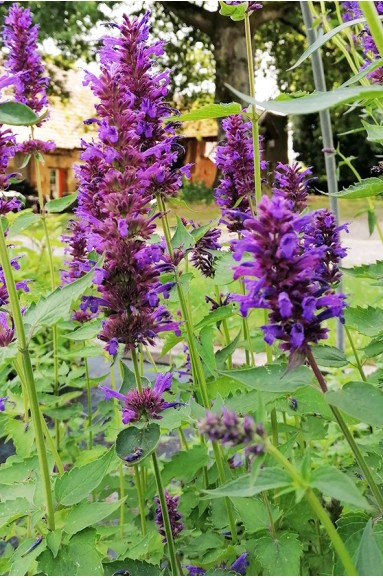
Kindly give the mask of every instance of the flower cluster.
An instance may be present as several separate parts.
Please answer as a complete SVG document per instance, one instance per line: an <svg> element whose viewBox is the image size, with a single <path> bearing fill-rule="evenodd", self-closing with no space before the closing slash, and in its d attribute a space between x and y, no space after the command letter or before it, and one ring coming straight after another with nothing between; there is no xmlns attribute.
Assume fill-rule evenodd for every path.
<svg viewBox="0 0 383 578"><path fill-rule="evenodd" d="M16 100L29 106L35 113L39 113L48 103L46 91L49 83L49 78L45 75L45 71L41 61L41 57L37 49L38 25L33 25L31 11L15 3L11 7L5 19L5 24L3 28L3 42L8 51L8 57L4 64L6 70L14 76L14 95Z"/></svg>
<svg viewBox="0 0 383 578"><path fill-rule="evenodd" d="M9 186L9 180L12 175L7 173L7 169L10 161L13 157L16 151L15 146L15 136L10 129L1 130L3 125L0 125L0 191L2 191ZM8 199L2 194L0 201L0 214L4 214L15 209L20 211L20 205L17 204L20 202L15 199ZM12 207L8 209L8 205L5 203L13 203Z"/></svg>
<svg viewBox="0 0 383 578"><path fill-rule="evenodd" d="M46 154L54 151L57 145L52 141L42 141L38 139L30 139L26 141L17 145L16 148L17 151L26 155L38 154L38 153L42 154Z"/></svg>
<svg viewBox="0 0 383 578"><path fill-rule="evenodd" d="M254 1L249 1L245 2L242 0L225 0L224 4L233 6L243 4L247 4L246 11L248 13L250 13L263 7L261 3Z"/></svg>
<svg viewBox="0 0 383 578"><path fill-rule="evenodd" d="M246 575L247 567L251 564L248 560L248 553L244 552L234 561L230 567L230 571L234 572L239 575L244 576ZM196 566L188 565L186 567L189 573L189 576L203 576L208 572L204 568Z"/></svg>
<svg viewBox="0 0 383 578"><path fill-rule="evenodd" d="M245 122L243 115L233 115L228 117L221 123L225 133L225 140L217 148L217 153L215 163L222 175L218 186L215 190L215 198L217 205L221 208L225 223L230 231L236 232L242 229L243 214L249 213L249 198L254 198L254 160L252 134L251 122ZM261 161L261 169L264 170L267 166L267 162Z"/></svg>
<svg viewBox="0 0 383 578"><path fill-rule="evenodd" d="M247 252L252 258L236 267L235 278L243 277L247 290L247 294L233 296L240 304L241 313L246 316L250 308L270 309L269 324L262 327L266 342L271 345L275 339L282 341L281 349L293 353L305 354L309 345L327 337L327 328L323 327L323 322L334 317L341 318L345 305L345 296L334 292L323 276L322 261L329 250L327 245L322 245L312 242L312 237L304 241L304 229L311 228L312 213L302 217L291 211L287 200L277 196L271 199L264 196L258 208L258 218L247 219L244 223L243 239L234 242L234 258L239 262ZM331 258L336 253L341 253L338 239L331 248ZM314 222L317 217L314 213Z"/></svg>
<svg viewBox="0 0 383 578"><path fill-rule="evenodd" d="M144 387L141 392L135 389L130 391L125 395L107 387L103 386L99 387L105 394L106 399L117 398L123 403L122 414L122 422L126 424L139 421L141 418L148 419L162 419L161 413L166 409L172 407L177 407L184 404L180 402L168 402L162 398L165 391L171 391L172 373L166 373L164 374L158 374L153 387Z"/></svg>
<svg viewBox="0 0 383 578"><path fill-rule="evenodd" d="M153 201L156 195L173 196L181 184L182 176L189 173L189 167L173 168L180 149L175 131L178 125L170 122L164 127L162 118L175 113L164 100L168 92L169 76L167 71L159 73L154 70L152 57L163 55L163 42L148 45L149 28L148 24L149 12L140 19L129 20L125 15L121 25L116 27L118 37L105 36L100 53L101 70L99 76L87 73L85 81L100 101L96 107L98 118L88 120L98 125L98 140L90 143L83 143L82 164L77 170L79 189L77 214L81 224L71 223L72 233L69 252L73 257L69 270L62 275L65 282L83 275L91 265L86 256L93 250L99 255L105 254L103 269L97 272L94 282L101 297L83 298L82 310L95 314L101 309L106 317L99 337L107 343L106 348L111 355L117 354L118 343L122 343L128 351L141 343L152 344L158 333L169 330L180 331L164 305L159 305L159 294L167 296L169 287L161 284L159 275L173 264L165 263L164 250L160 245L149 245L148 241L156 227L154 221L158 214L153 211Z"/></svg>
<svg viewBox="0 0 383 578"><path fill-rule="evenodd" d="M363 51L365 55L365 61L361 69L365 68L371 64L376 60L380 58L379 52L377 48L368 26L365 25L361 34L354 38L354 41L362 45ZM363 17L363 13L357 1L342 1L343 13L343 17L344 21L348 21L362 17ZM380 67L375 70L367 74L367 78L371 79L372 82L380 84L383 83L383 67ZM376 1L375 5L379 14L383 15L383 1Z"/></svg>
<svg viewBox="0 0 383 578"><path fill-rule="evenodd" d="M0 347L7 347L12 341L14 337L15 329L13 319L11 319L9 315L5 311L0 311Z"/></svg>
<svg viewBox="0 0 383 578"><path fill-rule="evenodd" d="M179 496L174 497L170 496L169 492L165 490L164 494L169 517L172 534L173 538L174 538L181 533L184 527L183 523L181 522L182 516L178 511ZM162 542L166 544L166 533L165 531L162 510L159 497L155 496L155 501L157 505L156 510L156 516L155 521L159 529L160 534L163 538Z"/></svg>
<svg viewBox="0 0 383 578"><path fill-rule="evenodd" d="M309 191L309 186L310 178L312 175L310 168L302 170L298 162L294 162L292 165L284 164L279 162L274 173L274 177L275 181L273 189L274 195L282 197L288 200L289 208L294 212L300 213L302 211L307 207L307 199Z"/></svg>
<svg viewBox="0 0 383 578"><path fill-rule="evenodd" d="M196 268L206 277L214 277L215 273L214 265L215 257L213 251L221 250L221 245L218 241L221 235L220 228L212 227L206 231L203 235L198 238L191 252L191 261ZM182 221L185 226L190 225L195 232L200 226L199 222L195 224L193 220L187 221L183 218Z"/></svg>

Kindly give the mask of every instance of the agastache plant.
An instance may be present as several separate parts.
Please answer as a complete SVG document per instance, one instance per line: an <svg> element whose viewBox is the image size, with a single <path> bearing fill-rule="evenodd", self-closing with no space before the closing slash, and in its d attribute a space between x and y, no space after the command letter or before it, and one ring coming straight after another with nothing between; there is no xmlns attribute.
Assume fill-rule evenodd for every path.
<svg viewBox="0 0 383 578"><path fill-rule="evenodd" d="M294 212L300 213L307 207L308 195L310 191L310 187L309 185L312 179L312 172L310 168L303 170L299 163L295 162L291 165L285 164L279 162L274 173L274 181L273 194L288 200L289 208Z"/></svg>

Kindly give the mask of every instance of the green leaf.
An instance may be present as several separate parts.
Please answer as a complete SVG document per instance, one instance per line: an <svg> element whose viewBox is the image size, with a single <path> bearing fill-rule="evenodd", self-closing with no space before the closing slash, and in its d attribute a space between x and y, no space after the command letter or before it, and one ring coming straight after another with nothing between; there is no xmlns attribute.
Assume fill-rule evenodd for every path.
<svg viewBox="0 0 383 578"><path fill-rule="evenodd" d="M115 457L115 452L113 447L108 451L102 457L90 463L80 467L75 467L58 478L55 484L55 493L57 501L62 505L67 506L73 505L88 497L91 492L100 484L107 473Z"/></svg>
<svg viewBox="0 0 383 578"><path fill-rule="evenodd" d="M39 117L26 105L18 102L2 102L0 105L0 124L5 124L17 126L30 126L35 124L42 120L43 116Z"/></svg>
<svg viewBox="0 0 383 578"><path fill-rule="evenodd" d="M137 383L137 381L135 375L125 363L121 361L122 375L122 382L121 386L120 391L123 395L126 395L128 391L136 387Z"/></svg>
<svg viewBox="0 0 383 578"><path fill-rule="evenodd" d="M27 311L24 316L24 323L27 328L27 333L29 340L35 333L39 326L51 326L55 324L60 320L69 314L72 303L81 297L86 289L93 284L94 270L91 270L81 278L70 284L66 285L62 288L58 288L47 296L36 303L33 302ZM101 258L95 267L101 267L103 262L103 258Z"/></svg>
<svg viewBox="0 0 383 578"><path fill-rule="evenodd" d="M300 561L303 551L303 545L297 540L297 535L288 532L284 532L275 538L269 534L256 540L256 556L265 571L263 574L273 576L300 576Z"/></svg>
<svg viewBox="0 0 383 578"><path fill-rule="evenodd" d="M254 533L263 530L270 530L270 519L267 506L262 498L256 498L237 498L232 500L239 517L245 528L248 533ZM279 509L271 504L268 505L272 514L273 521L276 522L281 515Z"/></svg>
<svg viewBox="0 0 383 578"><path fill-rule="evenodd" d="M367 140L371 142L377 142L379 143L383 141L383 126L370 124L363 120L362 119L362 123L367 132Z"/></svg>
<svg viewBox="0 0 383 578"><path fill-rule="evenodd" d="M21 232L37 222L41 220L41 216L28 210L24 210L26 211L22 211L20 215L18 215L9 228L8 235L6 236L10 237L15 236L21 233Z"/></svg>
<svg viewBox="0 0 383 578"><path fill-rule="evenodd" d="M366 499L365 499L349 476L332 466L325 465L319 467L312 472L310 482L311 487L316 488L326 496L329 496L338 500L362 509L369 511L370 507Z"/></svg>
<svg viewBox="0 0 383 578"><path fill-rule="evenodd" d="M46 548L46 541L44 540L38 545L29 552L28 551L34 544L37 538L30 538L23 542L16 550L14 554L11 559L10 576L22 576L26 575L34 562L41 554Z"/></svg>
<svg viewBox="0 0 383 578"><path fill-rule="evenodd" d="M358 571L361 576L383 576L383 557L382 552L378 545L373 530L372 520L370 519L366 524L356 555L355 564Z"/></svg>
<svg viewBox="0 0 383 578"><path fill-rule="evenodd" d="M77 192L52 200L46 203L45 208L49 213L60 213L64 211L73 204L76 200L78 195L78 190Z"/></svg>
<svg viewBox="0 0 383 578"><path fill-rule="evenodd" d="M157 576L162 575L162 570L158 567L144 561L127 558L123 560L118 560L111 562L104 562L104 576L110 576L115 575L115 572L122 570L130 573L125 575L136 576Z"/></svg>
<svg viewBox="0 0 383 578"><path fill-rule="evenodd" d="M105 556L100 553L96 547L96 530L89 528L71 537L69 544L61 547L55 559L50 550L43 552L39 558L39 573L50 576L101 576L103 573L102 560Z"/></svg>
<svg viewBox="0 0 383 578"><path fill-rule="evenodd" d="M235 5L230 5L220 0L220 9L219 13L224 16L228 16L234 21L240 21L244 20L247 8L247 2L241 2Z"/></svg>
<svg viewBox="0 0 383 578"><path fill-rule="evenodd" d="M362 23L366 22L366 18L359 18L357 19L351 20L343 23L333 28L325 34L319 36L316 41L311 44L305 51L293 66L287 70L291 71L299 66L317 50L322 46L329 40L343 30L352 26Z"/></svg>
<svg viewBox="0 0 383 578"><path fill-rule="evenodd" d="M214 283L219 286L231 284L234 281L233 276L234 273L233 268L234 265L239 265L234 260L231 252L225 251L218 251L214 254L215 258L214 266L215 270Z"/></svg>
<svg viewBox="0 0 383 578"><path fill-rule="evenodd" d="M27 499L21 497L13 500L4 501L0 503L0 528L6 524L26 515L30 510L30 505Z"/></svg>
<svg viewBox="0 0 383 578"><path fill-rule="evenodd" d="M73 508L66 517L63 529L67 534L75 534L89 527L94 525L114 513L125 502L126 497L114 502L98 502L94 503L84 502Z"/></svg>
<svg viewBox="0 0 383 578"><path fill-rule="evenodd" d="M364 264L350 268L342 267L342 271L347 274L357 278L363 278L374 279L374 280L383 278L383 261L378 261L371 264Z"/></svg>
<svg viewBox="0 0 383 578"><path fill-rule="evenodd" d="M383 59L379 58L364 68L341 85L341 87L345 87L349 86L358 82L366 76L377 69L383 66Z"/></svg>
<svg viewBox="0 0 383 578"><path fill-rule="evenodd" d="M310 371L306 366L301 366L296 370L286 373L287 366L284 364L271 364L269 365L249 369L226 371L219 371L219 374L229 377L253 389L269 392L289 392L312 382L312 376Z"/></svg>
<svg viewBox="0 0 383 578"><path fill-rule="evenodd" d="M102 323L100 319L95 319L87 323L85 323L74 331L63 335L64 338L75 341L84 341L95 338L100 332Z"/></svg>
<svg viewBox="0 0 383 578"><path fill-rule="evenodd" d="M199 338L196 342L197 349L201 358L209 371L212 375L216 375L217 370L213 344L214 336L214 328L210 326L206 326L200 331Z"/></svg>
<svg viewBox="0 0 383 578"><path fill-rule="evenodd" d="M382 331L383 323L383 309L369 306L364 308L358 306L356 307L350 307L346 308L344 317L346 325L364 335L372 337L377 335Z"/></svg>
<svg viewBox="0 0 383 578"><path fill-rule="evenodd" d="M196 242L200 240L207 232L217 224L217 221L213 222L210 222L205 225L196 228L191 230L190 232Z"/></svg>
<svg viewBox="0 0 383 578"><path fill-rule="evenodd" d="M373 209L369 208L367 212L368 217L368 221L369 235L371 236L373 233L375 229L377 222L377 216L375 210L376 209Z"/></svg>
<svg viewBox="0 0 383 578"><path fill-rule="evenodd" d="M229 356L233 354L237 348L238 343L241 337L242 331L240 331L231 343L222 349L217 351L215 355L217 368L222 370L224 369L224 365Z"/></svg>
<svg viewBox="0 0 383 578"><path fill-rule="evenodd" d="M62 531L61 529L57 529L53 531L49 531L47 535L46 536L47 545L51 552L55 559L57 555L61 545L62 537Z"/></svg>
<svg viewBox="0 0 383 578"><path fill-rule="evenodd" d="M319 346L313 346L312 349L315 359L318 364L323 367L343 367L349 363L343 351L335 347L324 345Z"/></svg>
<svg viewBox="0 0 383 578"><path fill-rule="evenodd" d="M235 498L245 498L254 496L262 492L270 489L285 488L291 485L291 492L293 489L291 479L285 471L277 467L270 467L259 470L258 476L255 479L252 474L246 474L234 480L230 481L219 487L213 490L204 490L204 493L208 493L210 498L230 497Z"/></svg>
<svg viewBox="0 0 383 578"><path fill-rule="evenodd" d="M341 390L328 392L326 396L328 403L340 409L351 416L367 424L383 428L383 392L367 382L355 382L346 383Z"/></svg>
<svg viewBox="0 0 383 578"><path fill-rule="evenodd" d="M237 114L241 114L242 108L240 104L235 102L230 103L225 103L217 104L215 103L206 105L200 108L181 115L175 117L165 118L166 122L175 120L182 121L190 121L203 120L228 117L226 116Z"/></svg>
<svg viewBox="0 0 383 578"><path fill-rule="evenodd" d="M160 355L160 357L162 357L171 350L179 343L183 340L183 336L178 336L174 334L176 333L166 333L164 342Z"/></svg>
<svg viewBox="0 0 383 578"><path fill-rule="evenodd" d="M323 193L329 196L339 198L356 199L369 197L378 195L383 193L383 179L376 177L368 177L370 178L363 179L347 188L340 191L336 193Z"/></svg>
<svg viewBox="0 0 383 578"><path fill-rule="evenodd" d="M171 240L171 245L173 249L178 249L182 247L183 251L195 246L195 240L193 236L189 232L178 215L177 214L176 220L177 218L177 226L173 237Z"/></svg>
<svg viewBox="0 0 383 578"><path fill-rule="evenodd" d="M136 465L144 460L154 451L158 444L160 439L160 428L157 423L152 423L147 426L140 429L134 426L130 426L119 432L116 441L116 454L129 465ZM126 457L135 453L137 450L141 450L142 452L134 462L127 462Z"/></svg>
<svg viewBox="0 0 383 578"><path fill-rule="evenodd" d="M250 104L254 104L258 107L273 113L284 115L296 115L311 114L349 103L359 100L369 101L383 98L383 89L378 86L363 86L340 88L327 92L321 92L317 91L299 98L289 98L288 96L282 100L278 99L266 101L259 101L239 91L227 84L226 86L237 96L244 101Z"/></svg>
<svg viewBox="0 0 383 578"><path fill-rule="evenodd" d="M208 455L206 446L195 445L187 451L182 451L174 455L169 462L165 464L161 475L165 485L169 483L173 478L184 482L188 482L192 480L200 470L208 464Z"/></svg>
<svg viewBox="0 0 383 578"><path fill-rule="evenodd" d="M219 322L232 316L233 314L233 306L230 304L218 308L213 311L209 313L200 321L199 321L195 327L195 330L199 330L206 326L215 324Z"/></svg>
<svg viewBox="0 0 383 578"><path fill-rule="evenodd" d="M195 275L191 272L186 273L182 273L178 279L178 283L181 287L185 296L190 292L190 284ZM168 302L174 303L179 301L177 286L175 285L169 292Z"/></svg>
<svg viewBox="0 0 383 578"><path fill-rule="evenodd" d="M373 357L379 355L383 352L383 339L381 338L377 338L373 340L364 348L364 352L366 357Z"/></svg>

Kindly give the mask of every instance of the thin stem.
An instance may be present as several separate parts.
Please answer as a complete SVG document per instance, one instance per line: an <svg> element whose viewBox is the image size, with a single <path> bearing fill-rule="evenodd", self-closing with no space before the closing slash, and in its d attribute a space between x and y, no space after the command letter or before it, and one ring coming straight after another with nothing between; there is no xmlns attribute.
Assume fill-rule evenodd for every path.
<svg viewBox="0 0 383 578"><path fill-rule="evenodd" d="M259 146L259 134L258 117L255 104L251 104L251 112L252 134L253 142L254 168L254 179L256 204L258 205L261 199L262 194L261 183L260 155ZM255 99L255 81L253 55L250 21L249 13L246 13L244 22L245 26L246 49L247 55L248 72L249 82L249 92L251 97ZM252 200L252 195L249 193L249 205L251 213L254 217L255 212Z"/></svg>
<svg viewBox="0 0 383 578"><path fill-rule="evenodd" d="M145 506L145 502L143 492L139 467L134 465L135 478L137 490L139 506L141 526L141 530L143 537L146 536L146 529Z"/></svg>
<svg viewBox="0 0 383 578"><path fill-rule="evenodd" d="M329 516L319 500L313 491L295 468L274 445L267 441L266 448L269 454L273 456L275 460L281 464L285 469L297 486L305 489L305 497L325 529L346 571L347 575L354 576L358 575L357 571L350 555L343 541L338 533Z"/></svg>
<svg viewBox="0 0 383 578"><path fill-rule="evenodd" d="M89 439L88 446L91 450L93 446L93 434L91 430L92 424L92 405L91 390L91 386L89 372L89 367L87 358L85 356L84 361L86 378L87 388L87 401L88 421L89 435Z"/></svg>
<svg viewBox="0 0 383 578"><path fill-rule="evenodd" d="M381 57L383 57L383 31L382 22L380 21L378 12L376 8L375 2L370 0L366 0L358 4L363 13L367 21L368 26L371 34L377 47Z"/></svg>
<svg viewBox="0 0 383 578"><path fill-rule="evenodd" d="M22 356L23 372L28 393L29 403L35 435L40 471L43 483L46 507L48 529L54 530L55 526L53 502L48 463L39 407L31 361L26 338L17 292L9 259L7 247L3 229L0 222L0 261L2 266L10 303L12 315L15 325L19 350Z"/></svg>
<svg viewBox="0 0 383 578"><path fill-rule="evenodd" d="M181 447L182 445L187 452L189 450L189 446L185 436L185 434L181 426L178 429L180 439Z"/></svg>
<svg viewBox="0 0 383 578"><path fill-rule="evenodd" d="M228 325L226 319L223 319L221 323L222 323L223 334L224 338L224 342L226 347L229 346L231 341L230 336ZM220 303L220 299L221 297L219 288L216 284L215 289L216 297L218 305ZM231 353L228 357L228 368L231 369L233 368L232 355Z"/></svg>
<svg viewBox="0 0 383 578"><path fill-rule="evenodd" d="M262 496L267 512L269 520L270 525L269 527L271 535L275 540L276 537L276 531L275 526L269 501L267 497L267 493L266 492L262 492Z"/></svg>
<svg viewBox="0 0 383 578"><path fill-rule="evenodd" d="M119 498L121 499L125 496L124 479L123 465L122 462L119 465ZM124 525L125 503L123 502L120 506L120 535L122 539L124 536ZM114 398L114 413L116 430L120 427L120 414L118 404L118 400ZM116 377L115 376L114 366L112 364L110 373L112 389L117 391Z"/></svg>
<svg viewBox="0 0 383 578"><path fill-rule="evenodd" d="M383 512L383 497L362 454L361 453L351 433L338 408L329 404L329 406L355 458L365 477L374 496L380 511ZM308 350L307 354L307 358L319 383L323 393L326 393L328 389L323 376L316 362L311 350Z"/></svg>
<svg viewBox="0 0 383 578"><path fill-rule="evenodd" d="M131 352L132 359L134 372L136 378L136 382L137 388L139 393L142 393L142 382L137 355L136 351L134 348Z"/></svg>
<svg viewBox="0 0 383 578"><path fill-rule="evenodd" d="M345 331L351 347L353 352L358 369L360 375L363 381L367 382L367 378L365 374L359 357L349 328L345 325Z"/></svg>

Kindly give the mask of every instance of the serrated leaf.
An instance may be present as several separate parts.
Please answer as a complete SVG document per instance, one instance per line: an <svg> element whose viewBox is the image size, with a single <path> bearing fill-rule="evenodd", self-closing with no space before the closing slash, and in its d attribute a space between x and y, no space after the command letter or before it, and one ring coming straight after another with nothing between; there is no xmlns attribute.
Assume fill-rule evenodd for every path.
<svg viewBox="0 0 383 578"><path fill-rule="evenodd" d="M283 364L271 364L264 366L243 370L221 371L217 373L231 378L253 389L268 392L289 392L312 382L312 375L308 367L302 366L297 369L286 374L287 365Z"/></svg>
<svg viewBox="0 0 383 578"><path fill-rule="evenodd" d="M256 556L265 571L263 574L273 576L300 576L300 561L303 551L303 546L298 540L296 534L285 532L275 537L270 535L262 537L256 540Z"/></svg>
<svg viewBox="0 0 383 578"><path fill-rule="evenodd" d="M343 367L349 363L343 351L335 347L324 345L318 346L318 345L311 348L317 363L323 367Z"/></svg>
<svg viewBox="0 0 383 578"><path fill-rule="evenodd" d="M225 85L238 97L243 101L275 114L286 115L299 115L310 114L322 111L331 108L361 100L365 101L376 100L383 98L383 89L378 86L363 86L340 88L327 92L316 91L306 96L290 98L287 94L287 98L280 100L274 99L266 101L259 101L237 90L229 84Z"/></svg>
<svg viewBox="0 0 383 578"><path fill-rule="evenodd" d="M383 338L377 338L373 340L364 348L365 357L373 357L379 355L383 352Z"/></svg>
<svg viewBox="0 0 383 578"><path fill-rule="evenodd" d="M368 123L362 119L362 123L367 132L367 140L371 142L377 142L379 143L383 141L383 126Z"/></svg>
<svg viewBox="0 0 383 578"><path fill-rule="evenodd" d="M370 519L367 523L363 532L362 536L356 555L355 564L358 571L361 576L383 576L383 555L381 550L379 547L373 531L372 520Z"/></svg>
<svg viewBox="0 0 383 578"><path fill-rule="evenodd" d="M233 307L230 303L229 305L222 306L214 310L209 313L200 321L199 321L195 327L196 332L197 331L209 325L213 325L219 322L232 316L233 314Z"/></svg>
<svg viewBox="0 0 383 578"><path fill-rule="evenodd" d="M325 496L329 496L338 500L349 504L364 510L369 510L370 507L367 501L360 492L354 482L345 474L336 468L328 465L317 467L311 474L310 485L322 492Z"/></svg>
<svg viewBox="0 0 383 578"><path fill-rule="evenodd" d="M215 259L214 266L215 270L214 283L219 286L231 284L234 280L233 277L234 273L233 268L237 264L234 260L231 252L225 251L217 251L214 255Z"/></svg>
<svg viewBox="0 0 383 578"><path fill-rule="evenodd" d="M84 466L76 467L65 473L56 480L55 487L55 495L57 500L61 505L68 506L76 504L88 496L102 481L109 469L115 457L115 453L114 448L112 448L100 458Z"/></svg>
<svg viewBox="0 0 383 578"><path fill-rule="evenodd" d="M162 571L160 567L154 565L144 561L139 560L135 560L128 558L123 559L125 560L118 560L111 562L104 562L104 576L110 576L115 575L115 573L119 571L129 572L129 574L124 575L137 576L157 576L162 575Z"/></svg>
<svg viewBox="0 0 383 578"><path fill-rule="evenodd" d="M76 200L78 195L78 191L76 192L47 202L45 206L46 211L50 213L60 213L64 211L73 204Z"/></svg>
<svg viewBox="0 0 383 578"><path fill-rule="evenodd" d="M175 333L167 333L165 337L164 343L160 354L160 357L162 357L171 350L179 343L184 339L182 335L180 336L175 335Z"/></svg>
<svg viewBox="0 0 383 578"><path fill-rule="evenodd" d="M341 390L328 392L326 396L328 403L340 409L346 413L364 423L382 428L383 426L383 392L379 389L368 383L364 382L358 382L354 381L345 384Z"/></svg>
<svg viewBox="0 0 383 578"><path fill-rule="evenodd" d="M130 426L119 432L116 441L116 454L128 465L136 465L144 460L154 451L158 444L160 439L160 427L155 423L151 423L147 426L140 429L134 426ZM135 455L133 454L137 453L137 458L131 462L126 461L127 456Z"/></svg>
<svg viewBox="0 0 383 578"><path fill-rule="evenodd" d="M207 447L204 445L195 445L187 451L182 451L174 455L168 463L166 463L161 473L164 485L168 484L173 478L185 482L192 480L200 469L207 465L208 459Z"/></svg>
<svg viewBox="0 0 383 578"><path fill-rule="evenodd" d="M177 249L181 248L184 250L194 247L195 243L195 239L189 232L183 223L179 216L176 216L177 224L175 232L171 240L171 244L173 249Z"/></svg>
<svg viewBox="0 0 383 578"><path fill-rule="evenodd" d="M355 266L351 268L342 267L342 271L353 277L362 278L374 279L374 280L383 278L383 261L378 261L371 264L363 264L359 266Z"/></svg>
<svg viewBox="0 0 383 578"><path fill-rule="evenodd" d="M262 492L270 489L285 488L291 485L291 492L293 489L291 479L287 472L277 467L269 467L260 470L258 476L254 478L250 473L228 482L221 486L213 490L204 490L204 493L209 494L209 498L219 498L223 497L244 498L255 496Z"/></svg>
<svg viewBox="0 0 383 578"><path fill-rule="evenodd" d="M30 510L30 504L26 498L21 497L16 499L4 501L0 503L0 529L6 524L17 519L26 515Z"/></svg>
<svg viewBox="0 0 383 578"><path fill-rule="evenodd" d="M63 529L67 534L76 534L84 529L94 525L101 521L115 512L125 502L126 497L114 502L97 502L95 503L83 502L73 508L66 517Z"/></svg>
<svg viewBox="0 0 383 578"><path fill-rule="evenodd" d="M32 337L40 326L51 326L55 324L69 313L72 303L81 297L86 289L92 285L94 273L93 269L81 278L74 282L57 289L36 303L33 302L24 315L24 323L27 330L28 340ZM95 267L101 267L103 262L103 258L101 258Z"/></svg>
<svg viewBox="0 0 383 578"><path fill-rule="evenodd" d="M240 21L244 20L247 8L247 2L241 2L237 4L228 4L220 0L220 9L219 13L224 16L228 16L234 21Z"/></svg>
<svg viewBox="0 0 383 578"><path fill-rule="evenodd" d="M230 103L225 103L217 104L215 103L206 105L200 108L181 115L177 117L173 117L165 119L166 121L173 120L185 121L208 120L206 119L224 118L224 117L236 114L241 114L242 108L240 104L235 102Z"/></svg>
<svg viewBox="0 0 383 578"><path fill-rule="evenodd" d="M22 576L26 575L34 562L43 552L46 548L46 541L42 539L42 542L32 549L36 541L36 538L31 538L24 541L16 550L11 559L10 576Z"/></svg>
<svg viewBox="0 0 383 578"><path fill-rule="evenodd" d="M22 211L15 219L9 228L7 237L15 236L21 233L21 232L37 222L41 220L41 215L37 214L30 211Z"/></svg>
<svg viewBox="0 0 383 578"><path fill-rule="evenodd" d="M340 198L354 199L365 198L375 196L383 193L383 179L376 177L369 177L358 182L336 193L323 193L329 196Z"/></svg>
<svg viewBox="0 0 383 578"><path fill-rule="evenodd" d="M383 309L369 306L366 308L359 307L348 307L345 311L344 317L346 325L364 335L372 337L376 336L382 331L383 323Z"/></svg>
<svg viewBox="0 0 383 578"><path fill-rule="evenodd" d="M96 319L84 324L80 327L75 329L75 330L62 336L65 338L75 341L84 341L95 338L100 332L102 324L102 322L100 319Z"/></svg>

